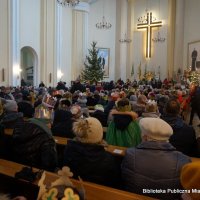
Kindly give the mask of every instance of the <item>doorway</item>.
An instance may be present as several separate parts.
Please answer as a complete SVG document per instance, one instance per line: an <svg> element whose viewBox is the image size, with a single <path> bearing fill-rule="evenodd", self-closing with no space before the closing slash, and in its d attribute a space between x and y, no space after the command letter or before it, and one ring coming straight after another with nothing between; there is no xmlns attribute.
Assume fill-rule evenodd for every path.
<svg viewBox="0 0 200 200"><path fill-rule="evenodd" d="M22 70L21 75L21 80L22 78L25 82L27 86L34 86L38 84L37 75L38 61L38 57L35 50L32 47L26 46L22 48L21 49L21 68Z"/></svg>

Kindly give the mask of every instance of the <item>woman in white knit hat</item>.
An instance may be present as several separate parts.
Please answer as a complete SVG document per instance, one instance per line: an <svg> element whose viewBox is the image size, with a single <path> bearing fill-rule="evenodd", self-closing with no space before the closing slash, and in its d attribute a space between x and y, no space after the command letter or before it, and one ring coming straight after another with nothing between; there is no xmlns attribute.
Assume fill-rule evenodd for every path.
<svg viewBox="0 0 200 200"><path fill-rule="evenodd" d="M140 194L144 194L160 199L175 199L181 194L177 192L173 193L173 189L182 189L180 181L180 173L182 166L187 163L191 162L189 157L179 152L168 142L169 138L173 133L171 126L163 120L158 118L142 118L139 123L141 129L142 139L142 143L136 147L127 149L126 154L122 163L122 178L124 181L125 187L128 191ZM160 188L160 192L154 192Z"/></svg>
<svg viewBox="0 0 200 200"><path fill-rule="evenodd" d="M103 129L101 123L96 118L90 117L88 118L79 120L73 124L73 131L76 136L74 140L70 140L66 146L64 157L64 165L69 166L74 175L74 178L77 178L79 176L84 180L114 187L117 186L120 181L118 167L113 156L109 153L105 151L104 147L102 144L103 133Z"/></svg>

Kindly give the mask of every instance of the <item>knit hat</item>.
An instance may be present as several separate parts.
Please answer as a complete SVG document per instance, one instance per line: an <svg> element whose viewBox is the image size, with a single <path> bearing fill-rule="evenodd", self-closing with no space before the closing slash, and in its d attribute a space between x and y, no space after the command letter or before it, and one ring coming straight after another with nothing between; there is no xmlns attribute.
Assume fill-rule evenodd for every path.
<svg viewBox="0 0 200 200"><path fill-rule="evenodd" d="M78 122L74 122L73 127L73 132L75 133L76 137L77 140L84 143L98 143L102 141L103 135L103 129L101 124L100 121L95 118L91 117L88 118L79 120Z"/></svg>
<svg viewBox="0 0 200 200"><path fill-rule="evenodd" d="M6 100L6 103L4 105L4 110L7 112L13 112L14 110L14 112L18 111L18 107L16 101L12 100Z"/></svg>
<svg viewBox="0 0 200 200"><path fill-rule="evenodd" d="M180 178L181 183L184 189L189 190L195 189L199 190L200 188L200 162L192 162L183 166L181 173ZM189 194L193 200L199 200L200 198L200 193L192 193L192 192Z"/></svg>
<svg viewBox="0 0 200 200"><path fill-rule="evenodd" d="M139 123L141 130L141 134L144 135L145 135L154 140L163 141L168 141L170 136L173 134L173 131L171 127L168 123L161 119L157 118L150 118L146 117L148 118L142 118L139 122Z"/></svg>

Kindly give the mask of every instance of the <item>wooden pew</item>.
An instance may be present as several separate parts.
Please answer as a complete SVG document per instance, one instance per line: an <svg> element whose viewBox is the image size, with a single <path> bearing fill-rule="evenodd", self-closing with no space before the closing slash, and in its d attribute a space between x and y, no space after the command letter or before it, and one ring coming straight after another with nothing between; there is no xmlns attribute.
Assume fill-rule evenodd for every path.
<svg viewBox="0 0 200 200"><path fill-rule="evenodd" d="M109 152L114 155L119 156L124 156L125 154L125 152L127 148L125 147L116 146L110 145L106 145L105 148L105 150ZM66 145L68 140L70 139L61 137L58 136L54 136L54 138L56 142L57 145Z"/></svg>
<svg viewBox="0 0 200 200"><path fill-rule="evenodd" d="M89 200L137 200L155 200L155 198L151 198L146 196L136 194L128 192L115 189L108 187L95 184L88 182L83 182L83 185L86 192L86 199ZM17 163L1 159L0 160L0 174L2 174L10 177L14 177L16 172L20 171L24 165ZM59 177L55 173L46 172L47 177L45 183L49 183L53 181ZM73 184L77 187L80 187L80 183L78 180L74 180L72 179ZM33 184L37 185L38 181L38 180L33 183Z"/></svg>
<svg viewBox="0 0 200 200"><path fill-rule="evenodd" d="M5 129L4 130L4 134L9 135L11 136L13 133L13 129L7 129L9 128Z"/></svg>
<svg viewBox="0 0 200 200"><path fill-rule="evenodd" d="M200 162L200 158L195 157L191 157L192 162Z"/></svg>
<svg viewBox="0 0 200 200"><path fill-rule="evenodd" d="M113 155L122 156L122 158L125 154L125 152L127 148L125 147L116 146L112 145L107 145L106 147L105 145L105 150L113 154ZM67 144L67 140L69 140L69 139L57 136L54 136L55 142L56 140L57 145L61 145L65 146ZM13 129L5 129L4 132L6 135L10 135L11 136L13 132ZM193 162L200 161L200 158L191 157L192 161Z"/></svg>

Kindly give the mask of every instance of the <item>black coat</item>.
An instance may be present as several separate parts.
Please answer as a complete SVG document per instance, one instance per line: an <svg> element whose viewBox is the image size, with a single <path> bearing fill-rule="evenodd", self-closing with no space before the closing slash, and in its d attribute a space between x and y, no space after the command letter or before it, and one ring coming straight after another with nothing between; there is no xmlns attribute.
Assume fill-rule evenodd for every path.
<svg viewBox="0 0 200 200"><path fill-rule="evenodd" d="M96 110L95 112L91 114L91 116L97 119L102 123L100 124L104 127L107 127L107 120L106 116L104 112L99 110Z"/></svg>
<svg viewBox="0 0 200 200"><path fill-rule="evenodd" d="M188 125L179 117L174 117L169 115L166 115L162 116L163 121L164 120L171 126L173 130L173 134L170 138L169 140L172 145L179 151L189 156L197 156L197 143L195 131L193 127Z"/></svg>
<svg viewBox="0 0 200 200"><path fill-rule="evenodd" d="M66 146L64 156L64 165L69 166L74 175L74 178L77 178L79 176L85 181L95 182L95 183L109 186L118 187L120 182L120 166L117 165L113 156L109 153L105 151L103 146L100 145L90 144L81 143L76 141L69 141L67 145Z"/></svg>
<svg viewBox="0 0 200 200"><path fill-rule="evenodd" d="M23 164L40 168L51 171L54 171L57 166L57 158L56 145L54 140L52 136L39 126L33 123L29 122L21 121L16 124L13 134L13 148L14 160Z"/></svg>
<svg viewBox="0 0 200 200"><path fill-rule="evenodd" d="M63 110L56 110L54 115L54 119L53 124L51 128L53 135L58 136L69 138L74 138L75 136L72 130L73 120L72 121L72 116L71 112Z"/></svg>
<svg viewBox="0 0 200 200"><path fill-rule="evenodd" d="M18 120L22 120L23 116L23 113L19 112L8 112L10 113L6 113L2 115L1 124L2 124L4 128L11 128L11 129L15 127L15 123L16 124Z"/></svg>

